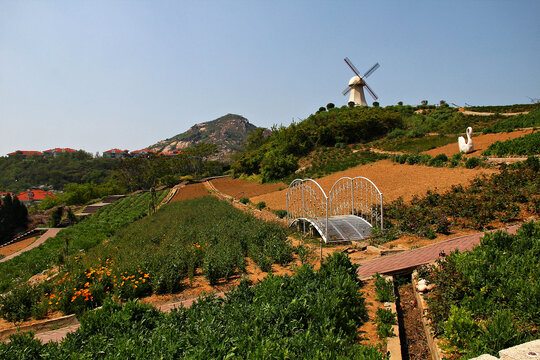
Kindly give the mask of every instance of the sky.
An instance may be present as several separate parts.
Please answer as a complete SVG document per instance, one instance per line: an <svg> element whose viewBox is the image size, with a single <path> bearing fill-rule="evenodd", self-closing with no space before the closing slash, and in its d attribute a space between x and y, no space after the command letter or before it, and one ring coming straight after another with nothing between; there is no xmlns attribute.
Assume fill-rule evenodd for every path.
<svg viewBox="0 0 540 360"><path fill-rule="evenodd" d="M362 74L378 61L381 66L366 80L384 106L401 102L414 105L425 99L434 104L442 100L460 105L490 105L530 103L530 98L540 98L540 1L316 1L239 1L140 1L50 1L0 0L0 157L16 150L44 150L57 147L82 149L93 154L115 148L134 150L143 148L187 130L194 124L215 119L228 113L240 114L256 125L266 127L300 121L328 103L344 106L349 99L341 94L353 74L342 59L349 57Z"/></svg>

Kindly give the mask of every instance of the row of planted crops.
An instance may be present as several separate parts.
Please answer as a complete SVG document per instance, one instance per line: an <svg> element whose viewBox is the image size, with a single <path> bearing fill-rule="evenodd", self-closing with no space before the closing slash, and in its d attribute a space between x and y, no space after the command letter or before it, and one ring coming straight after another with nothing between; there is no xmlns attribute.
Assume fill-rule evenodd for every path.
<svg viewBox="0 0 540 360"><path fill-rule="evenodd" d="M355 266L345 254L337 253L325 260L317 272L309 264L298 268L293 276L268 276L258 284L252 286L246 279L226 295L225 299L209 296L202 298L192 307L176 309L169 313L163 313L150 306L130 300L124 305L107 297L99 310L87 312L80 317L81 326L76 332L69 334L60 344L53 342L43 344L28 334L12 335L9 344L0 344L0 359L70 359L74 358L125 359L175 359L179 358L202 359L214 358L218 359L241 358L264 359L350 359L381 360L386 358L380 347L359 345L357 339L357 330L367 319L367 313Z"/></svg>
<svg viewBox="0 0 540 360"><path fill-rule="evenodd" d="M291 261L293 250L281 225L264 222L233 208L230 204L212 197L167 204L156 213L127 225L126 215L144 203L144 198L129 202L129 198L95 217L61 233L55 241L68 247L58 249L57 254L69 253L63 260L60 270L51 280L37 285L24 284L13 286L10 293L3 296L0 302L0 314L9 321L21 321L31 316L42 317L52 310L58 310L64 313L79 313L100 306L108 296L121 300L140 298L154 293L159 294L180 292L188 281L192 280L197 272L202 272L212 285L233 275L245 272L247 255L264 271L269 271L274 263L285 264ZM106 225L100 233L95 222L102 225L100 219L105 220ZM54 259L43 265L44 269L54 265ZM92 242L75 241L79 236ZM137 218L132 216L131 221Z"/></svg>

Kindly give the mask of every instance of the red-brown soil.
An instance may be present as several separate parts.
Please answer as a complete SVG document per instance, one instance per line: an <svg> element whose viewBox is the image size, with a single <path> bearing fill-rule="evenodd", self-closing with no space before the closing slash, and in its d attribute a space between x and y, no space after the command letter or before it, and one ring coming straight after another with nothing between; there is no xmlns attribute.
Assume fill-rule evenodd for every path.
<svg viewBox="0 0 540 360"><path fill-rule="evenodd" d="M249 198L273 192L286 188L289 186L282 182L274 183L261 184L255 181L250 181L238 179L226 178L219 178L212 180L212 183L218 191L238 199L245 197Z"/></svg>
<svg viewBox="0 0 540 360"><path fill-rule="evenodd" d="M31 244L40 237L38 236L34 237L31 237L27 239L23 240L17 242L0 248L0 255L7 256L8 256L19 251L20 250L25 248Z"/></svg>
<svg viewBox="0 0 540 360"><path fill-rule="evenodd" d="M390 160L383 160L370 164L362 165L321 178L316 180L327 193L339 178L347 176L351 177L364 176L374 182L383 194L386 204L402 196L406 202L416 195L424 195L428 189L437 189L441 191L448 190L454 184L466 184L479 175L496 173L496 170L483 168L472 169L458 168L440 168L416 165L403 165L394 163ZM250 199L254 204L263 201L272 209L286 209L286 189L275 192L254 197Z"/></svg>
<svg viewBox="0 0 540 360"><path fill-rule="evenodd" d="M171 201L172 202L179 201L207 196L209 196L209 194L203 183L196 183L194 184L189 184L184 187L179 189Z"/></svg>
<svg viewBox="0 0 540 360"><path fill-rule="evenodd" d="M519 130L514 132L479 135L473 134L472 138L475 150L471 153L464 155L468 157L481 156L482 152L488 148L489 146L497 141L504 141L517 138L532 133L534 130ZM435 156L443 153L450 156L459 152L458 141L457 136L455 143L450 144L424 152L424 153ZM466 134L461 135L466 139Z"/></svg>
<svg viewBox="0 0 540 360"><path fill-rule="evenodd" d="M383 304L375 299L375 295L374 279L366 280L362 289L364 295L366 307L368 311L368 319L358 330L359 335L360 339L360 344L373 345L382 344L382 343L377 334L377 326L375 322L376 317L376 313L379 308L383 308Z"/></svg>

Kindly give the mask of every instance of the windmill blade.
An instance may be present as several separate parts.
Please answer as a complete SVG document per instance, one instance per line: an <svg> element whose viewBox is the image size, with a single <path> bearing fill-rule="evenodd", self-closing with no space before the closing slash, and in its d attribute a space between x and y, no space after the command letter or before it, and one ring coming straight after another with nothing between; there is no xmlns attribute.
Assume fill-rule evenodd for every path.
<svg viewBox="0 0 540 360"><path fill-rule="evenodd" d="M363 76L364 79L371 75L379 66L380 68L380 64L378 63L377 63L371 67Z"/></svg>
<svg viewBox="0 0 540 360"><path fill-rule="evenodd" d="M350 86L346 86L348 87L342 92L343 95L347 95L347 94L352 88Z"/></svg>
<svg viewBox="0 0 540 360"><path fill-rule="evenodd" d="M366 82L365 86L368 91L370 94L374 99L375 100L379 99L378 98L377 96L373 91L367 84Z"/></svg>
<svg viewBox="0 0 540 360"><path fill-rule="evenodd" d="M347 56L344 60L351 69L357 76L361 77L358 70L357 70L348 57Z"/></svg>

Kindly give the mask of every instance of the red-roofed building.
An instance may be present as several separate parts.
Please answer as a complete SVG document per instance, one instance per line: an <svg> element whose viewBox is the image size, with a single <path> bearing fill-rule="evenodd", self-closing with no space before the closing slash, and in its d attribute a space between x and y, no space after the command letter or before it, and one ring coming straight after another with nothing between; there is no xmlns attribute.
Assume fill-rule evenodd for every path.
<svg viewBox="0 0 540 360"><path fill-rule="evenodd" d="M128 157L129 155L129 150L123 150L117 149L116 148L104 152L103 155L103 157L110 158L121 158Z"/></svg>
<svg viewBox="0 0 540 360"><path fill-rule="evenodd" d="M41 152L39 151L25 151L17 150L17 151L10 153L8 153L8 156L12 157L17 156L23 156L21 157L26 158L29 156L41 156L45 155Z"/></svg>
<svg viewBox="0 0 540 360"><path fill-rule="evenodd" d="M140 150L132 151L130 154L133 156L138 156L150 154L155 154L155 151L146 149L142 149Z"/></svg>
<svg viewBox="0 0 540 360"><path fill-rule="evenodd" d="M55 197L55 195L51 192L38 189L32 189L34 190L25 191L18 194L17 193L17 197L23 204L28 204L34 201L41 201L48 197Z"/></svg>
<svg viewBox="0 0 540 360"><path fill-rule="evenodd" d="M55 148L53 149L45 150L43 153L48 156L56 156L60 153L75 153L78 151L70 148Z"/></svg>
<svg viewBox="0 0 540 360"><path fill-rule="evenodd" d="M14 195L16 195L10 192L3 192L1 193L0 194L0 199L2 199L8 195L10 195L12 198Z"/></svg>

